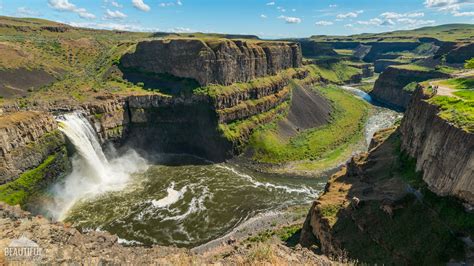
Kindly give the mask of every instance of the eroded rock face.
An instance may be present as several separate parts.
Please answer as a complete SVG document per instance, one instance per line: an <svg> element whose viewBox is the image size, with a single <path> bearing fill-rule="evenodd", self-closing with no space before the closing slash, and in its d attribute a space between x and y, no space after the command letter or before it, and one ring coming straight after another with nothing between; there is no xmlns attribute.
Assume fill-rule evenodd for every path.
<svg viewBox="0 0 474 266"><path fill-rule="evenodd" d="M449 52L446 56L446 62L451 63L456 63L463 64L468 60L474 57L474 43L464 45L460 45L454 49Z"/></svg>
<svg viewBox="0 0 474 266"><path fill-rule="evenodd" d="M196 79L201 85L216 84L228 85L235 82L246 82L252 79L268 75L273 75L284 69L302 66L302 58L300 46L296 43L282 42L247 41L220 39L213 40L189 39L167 39L142 42L138 44L135 52L122 57L121 64L126 68L133 68L143 71L155 73L167 73L179 77Z"/></svg>
<svg viewBox="0 0 474 266"><path fill-rule="evenodd" d="M64 143L64 139L58 131L58 126L52 115L44 112L28 111L23 112L9 113L0 117L0 185L15 179L23 172L39 165L50 155L58 150Z"/></svg>
<svg viewBox="0 0 474 266"><path fill-rule="evenodd" d="M440 109L426 101L421 89L417 90L402 122L400 128L402 136L402 149L410 155L417 158L417 171L423 171L423 179L429 186L430 190L439 195L445 196L447 195L454 196L467 202L474 205L474 134L465 131L451 124L437 115Z"/></svg>
<svg viewBox="0 0 474 266"><path fill-rule="evenodd" d="M446 78L450 75L436 71L427 71L413 70L396 67L389 67L382 73L375 83L374 88L370 93L373 98L390 106L401 109L406 109L411 100L412 92L403 89L404 87L412 82L420 82L431 79L440 78Z"/></svg>

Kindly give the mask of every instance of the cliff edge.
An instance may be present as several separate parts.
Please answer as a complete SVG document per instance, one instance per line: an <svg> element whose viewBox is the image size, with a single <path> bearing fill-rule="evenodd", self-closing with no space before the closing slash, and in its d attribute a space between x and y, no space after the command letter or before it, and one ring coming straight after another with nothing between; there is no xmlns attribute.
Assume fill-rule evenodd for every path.
<svg viewBox="0 0 474 266"><path fill-rule="evenodd" d="M237 82L247 82L258 77L273 75L284 69L300 67L302 63L302 56L299 44L288 42L271 42L246 40L178 38L148 41L138 43L135 52L124 55L121 59L122 67L130 68L145 72L170 74L178 77L195 79L200 85L217 84L227 85Z"/></svg>

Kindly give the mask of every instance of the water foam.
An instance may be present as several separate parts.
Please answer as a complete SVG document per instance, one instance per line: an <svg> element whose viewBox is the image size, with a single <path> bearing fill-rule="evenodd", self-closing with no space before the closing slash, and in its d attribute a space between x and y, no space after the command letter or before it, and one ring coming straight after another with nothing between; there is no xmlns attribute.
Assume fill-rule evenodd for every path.
<svg viewBox="0 0 474 266"><path fill-rule="evenodd" d="M67 137L75 147L76 153L72 159L72 172L65 178L63 182L57 184L51 189L55 196L53 201L47 208L49 214L55 219L60 220L64 219L67 212L75 203L81 200L94 197L108 191L114 191L123 189L133 173L144 171L148 168L147 162L134 151L130 150L123 154L109 161L105 155L95 131L85 116L80 113L70 113L57 118L60 126L59 128Z"/></svg>
<svg viewBox="0 0 474 266"><path fill-rule="evenodd" d="M185 186L181 189L178 191L174 189L176 183L172 182L170 187L167 188L167 196L159 200L152 200L150 201L155 208L164 208L169 206L179 201L183 197L187 190L187 186Z"/></svg>
<svg viewBox="0 0 474 266"><path fill-rule="evenodd" d="M256 187L263 187L267 189L278 189L286 191L288 193L298 193L305 194L309 196L316 196L317 192L314 190L310 188L303 185L301 188L293 188L286 186L280 185L276 185L271 183L265 182L265 183L257 181L249 175L247 174L241 173L235 169L231 167L223 165L216 165L216 167L229 171L240 177L247 179L250 182Z"/></svg>

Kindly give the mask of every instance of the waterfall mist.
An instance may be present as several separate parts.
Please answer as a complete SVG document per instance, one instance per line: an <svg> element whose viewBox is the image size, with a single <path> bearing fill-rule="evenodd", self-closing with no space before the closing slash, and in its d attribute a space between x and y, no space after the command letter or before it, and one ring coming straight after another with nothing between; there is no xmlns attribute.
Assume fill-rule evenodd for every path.
<svg viewBox="0 0 474 266"><path fill-rule="evenodd" d="M95 131L85 116L79 113L70 113L57 118L60 125L60 129L75 147L75 153L72 159L72 172L61 182L56 184L51 188L54 195L54 201L47 206L47 210L53 219L60 220L64 219L67 212L77 201L94 197L108 191L120 190L124 188L133 173L145 171L148 167L147 161L141 157L133 150L129 150L123 154L119 155L113 153L107 158L99 142L97 135Z"/></svg>

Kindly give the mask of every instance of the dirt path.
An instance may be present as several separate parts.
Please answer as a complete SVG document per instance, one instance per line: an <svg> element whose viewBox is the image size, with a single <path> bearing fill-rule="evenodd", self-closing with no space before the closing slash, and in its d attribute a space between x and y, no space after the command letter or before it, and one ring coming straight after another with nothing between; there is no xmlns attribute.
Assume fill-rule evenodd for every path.
<svg viewBox="0 0 474 266"><path fill-rule="evenodd" d="M456 90L446 86L440 85L439 82L443 80L438 80L436 81L430 82L429 85L434 88L437 88L437 95L446 96L457 98L460 98L452 93L458 90ZM463 72L454 74L453 77L456 78L461 78L465 77L474 76L474 70L470 70L470 71Z"/></svg>

